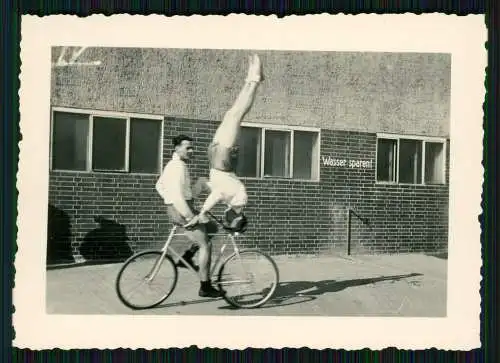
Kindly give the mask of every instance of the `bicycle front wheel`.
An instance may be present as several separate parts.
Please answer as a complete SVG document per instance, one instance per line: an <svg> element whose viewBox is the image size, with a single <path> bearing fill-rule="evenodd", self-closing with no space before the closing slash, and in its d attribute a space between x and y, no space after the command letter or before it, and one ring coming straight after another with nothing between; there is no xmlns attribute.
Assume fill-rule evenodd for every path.
<svg viewBox="0 0 500 363"><path fill-rule="evenodd" d="M231 305L238 308L255 308L263 305L272 297L277 287L279 280L279 273L275 261L268 255L258 250L244 250L234 253L227 258L222 265L219 271L217 284L222 292L225 300Z"/></svg>
<svg viewBox="0 0 500 363"><path fill-rule="evenodd" d="M119 298L123 304L133 309L145 309L154 307L160 304L168 298L173 291L177 283L178 273L176 266L171 257L167 255L162 259L162 251L143 251L129 258L123 265L118 274L116 281L116 291Z"/></svg>

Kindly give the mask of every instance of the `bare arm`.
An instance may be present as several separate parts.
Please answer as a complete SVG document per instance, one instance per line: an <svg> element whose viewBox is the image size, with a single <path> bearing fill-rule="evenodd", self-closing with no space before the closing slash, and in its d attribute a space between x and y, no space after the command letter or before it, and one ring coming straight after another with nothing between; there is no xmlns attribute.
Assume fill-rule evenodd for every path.
<svg viewBox="0 0 500 363"><path fill-rule="evenodd" d="M196 183L194 188L195 194L199 195L204 191L208 191L208 196L204 203L199 215L204 215L214 207L218 203L222 200L222 195L212 190L209 183L208 179L204 177L200 177Z"/></svg>
<svg viewBox="0 0 500 363"><path fill-rule="evenodd" d="M212 191L208 196L200 212L200 216L205 216L207 212L208 212L217 204L222 200L222 194L218 192Z"/></svg>
<svg viewBox="0 0 500 363"><path fill-rule="evenodd" d="M218 203L222 200L222 195L220 192L216 192L211 189L209 184L206 180L206 178L200 178L197 183L195 188L201 192L202 189L209 189L209 194L199 214L191 219L188 223L183 226L189 228L199 223L205 223L209 220L206 214Z"/></svg>

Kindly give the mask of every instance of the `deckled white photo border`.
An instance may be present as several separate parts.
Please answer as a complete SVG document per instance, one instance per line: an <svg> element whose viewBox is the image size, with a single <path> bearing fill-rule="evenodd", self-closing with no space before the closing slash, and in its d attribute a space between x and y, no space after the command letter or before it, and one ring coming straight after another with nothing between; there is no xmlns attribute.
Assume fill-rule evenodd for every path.
<svg viewBox="0 0 500 363"><path fill-rule="evenodd" d="M13 321L16 337L13 346L32 349L111 348L159 348L196 346L241 349L249 347L292 347L360 349L364 348L379 349L391 346L403 349L424 349L431 348L469 350L480 346L480 280L481 257L479 216L481 211L483 132L483 110L487 31L483 16L471 15L463 17L441 14L419 15L324 15L286 17L237 15L176 17L116 15L112 16L96 15L85 18L64 15L47 17L23 16L21 26L21 55L20 124L22 136L17 187L19 191L17 253L15 263L14 312ZM50 48L55 45L149 47L302 50L443 52L452 54L451 111L450 210L447 307L448 316L444 318L251 317L189 316L103 316L49 315L45 313L45 269L49 159L50 63Z"/></svg>

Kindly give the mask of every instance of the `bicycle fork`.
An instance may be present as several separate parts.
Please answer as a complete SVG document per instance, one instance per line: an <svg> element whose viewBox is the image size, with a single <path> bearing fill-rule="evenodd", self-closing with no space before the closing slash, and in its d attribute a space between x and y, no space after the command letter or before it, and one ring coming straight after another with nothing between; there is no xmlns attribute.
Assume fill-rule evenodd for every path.
<svg viewBox="0 0 500 363"><path fill-rule="evenodd" d="M166 255L168 250L168 247L174 235L176 230L176 226L174 226L171 231L167 240L167 241L162 249L162 253L160 257L156 262L151 273L147 279L148 282L150 282L155 278Z"/></svg>
<svg viewBox="0 0 500 363"><path fill-rule="evenodd" d="M223 257L223 253L227 246L227 243L224 243L221 248L218 256L214 263L212 264L212 268L210 272L210 276L212 276L218 264L222 258ZM233 246L233 249L236 254L238 254L239 250L238 246L237 245L234 240L234 236L232 235L229 236L229 237ZM236 232L235 235L237 234Z"/></svg>
<svg viewBox="0 0 500 363"><path fill-rule="evenodd" d="M233 246L233 250L236 255L236 257L240 264L240 266L244 275L247 275L247 272L239 254L240 251L237 244L235 242L235 238L232 234L229 237ZM220 253L216 261L213 265L211 273L211 276L215 270L216 267L222 257L224 251L227 246L226 242L221 248ZM250 281L246 279L242 280L237 280L225 281L224 284L226 285L228 284L247 283ZM237 235L237 233L234 234Z"/></svg>

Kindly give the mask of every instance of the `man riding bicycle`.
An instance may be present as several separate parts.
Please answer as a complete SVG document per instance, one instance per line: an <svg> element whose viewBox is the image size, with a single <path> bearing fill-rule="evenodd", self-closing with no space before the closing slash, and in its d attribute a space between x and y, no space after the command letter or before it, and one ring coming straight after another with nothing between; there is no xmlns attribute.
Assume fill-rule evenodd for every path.
<svg viewBox="0 0 500 363"><path fill-rule="evenodd" d="M172 223L176 225L182 226L192 219L197 213L194 207L193 192L191 186L190 175L187 164L193 154L192 138L185 135L180 135L173 138L173 145L175 150L170 161L166 165L161 175L156 184L156 190L164 200L167 207L167 213ZM218 228L215 224L206 223L194 226L186 230L185 234L187 238L196 244L199 248L199 268L198 270L201 283L199 292L199 296L204 297L220 297L221 293L211 286L209 278L209 270L211 254L210 233L216 232ZM193 264L189 259L188 263Z"/></svg>

